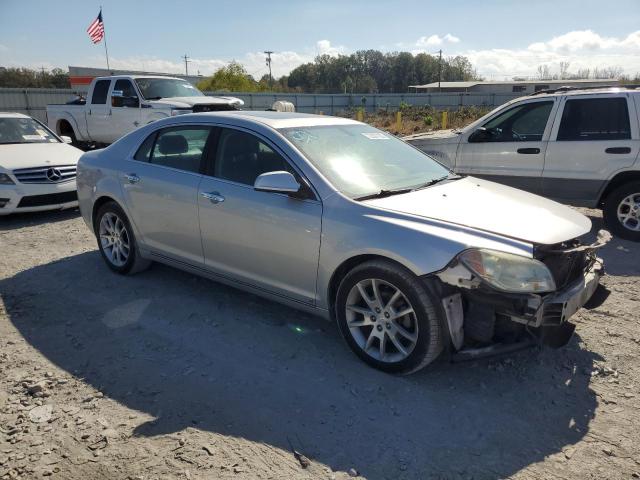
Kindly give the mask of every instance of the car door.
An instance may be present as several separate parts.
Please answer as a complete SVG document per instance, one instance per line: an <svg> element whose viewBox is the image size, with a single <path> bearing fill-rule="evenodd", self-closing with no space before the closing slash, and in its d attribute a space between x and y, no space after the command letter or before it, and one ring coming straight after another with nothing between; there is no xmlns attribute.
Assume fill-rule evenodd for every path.
<svg viewBox="0 0 640 480"><path fill-rule="evenodd" d="M322 205L310 189L307 198L294 198L285 194L253 190L254 181L260 174L272 171L290 171L303 182L302 178L272 143L248 131L224 128L219 133L214 164L200 184L198 199L200 224L206 266L214 272L239 282L310 305L315 299L321 228Z"/></svg>
<svg viewBox="0 0 640 480"><path fill-rule="evenodd" d="M132 83L129 79L117 79L115 83L114 87L111 93L113 141L136 129L140 125L141 119L141 112L139 96Z"/></svg>
<svg viewBox="0 0 640 480"><path fill-rule="evenodd" d="M111 84L111 79L96 80L90 100L86 106L86 119L89 136L92 141L103 143L111 143L111 106L108 102L109 91Z"/></svg>
<svg viewBox="0 0 640 480"><path fill-rule="evenodd" d="M568 94L563 100L559 120L554 127L547 150L542 181L544 195L562 201L578 205L595 206L606 183L616 172L632 165L638 154L639 147L638 136L638 118L635 114L635 107L628 94L600 94L572 96Z"/></svg>
<svg viewBox="0 0 640 480"><path fill-rule="evenodd" d="M209 140L212 129L206 126L192 125L182 125L163 128L149 135L128 164L128 170L123 172L122 183L128 208L139 233L141 243L154 254L201 267L203 263L203 256L199 225L197 196Z"/></svg>
<svg viewBox="0 0 640 480"><path fill-rule="evenodd" d="M535 193L542 193L541 178L553 113L557 107L554 99L539 99L520 102L498 113L483 124L480 129L469 133L460 141L455 171L484 178Z"/></svg>

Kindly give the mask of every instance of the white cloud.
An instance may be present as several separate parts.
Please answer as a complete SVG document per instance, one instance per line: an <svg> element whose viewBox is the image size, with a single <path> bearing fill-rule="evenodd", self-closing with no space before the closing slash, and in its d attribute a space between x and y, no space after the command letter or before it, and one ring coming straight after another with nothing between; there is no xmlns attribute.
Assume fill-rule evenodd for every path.
<svg viewBox="0 0 640 480"><path fill-rule="evenodd" d="M590 30L569 32L546 41L533 43L524 49L495 49L462 51L458 53L467 56L481 74L498 79L502 77L509 78L515 76L532 76L536 74L537 65L547 64L553 74L558 72L560 62L570 62L570 73L583 69L591 69L607 67L621 67L626 74L633 75L640 72L640 30L629 34L625 37L604 37Z"/></svg>
<svg viewBox="0 0 640 480"><path fill-rule="evenodd" d="M422 36L416 41L415 46L420 47L430 47L439 46L445 43L459 43L460 39L448 33L442 37L436 34L429 36Z"/></svg>
<svg viewBox="0 0 640 480"><path fill-rule="evenodd" d="M590 30L582 30L580 31L572 31L562 35L553 38L547 42L542 42L531 44L528 48L538 51L573 52L584 50L593 52L601 50L622 49L640 49L640 31L633 32L626 37L621 39L614 37L603 37L596 33Z"/></svg>

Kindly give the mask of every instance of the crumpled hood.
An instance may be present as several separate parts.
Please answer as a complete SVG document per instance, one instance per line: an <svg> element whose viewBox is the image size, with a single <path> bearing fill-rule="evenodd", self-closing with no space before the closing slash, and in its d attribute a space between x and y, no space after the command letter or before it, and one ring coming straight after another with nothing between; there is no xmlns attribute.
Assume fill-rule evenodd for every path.
<svg viewBox="0 0 640 480"><path fill-rule="evenodd" d="M215 105L226 104L230 104L239 107L244 105L244 102L240 99L235 97L219 96L198 96L196 97L170 97L157 100L149 101L151 105L165 106L166 105L181 108L189 108L199 104Z"/></svg>
<svg viewBox="0 0 640 480"><path fill-rule="evenodd" d="M380 208L457 224L537 244L554 244L580 236L590 231L592 222L585 216L571 208L533 194L492 182L471 177L466 177L412 192L363 202L367 205Z"/></svg>
<svg viewBox="0 0 640 480"><path fill-rule="evenodd" d="M83 153L82 151L70 145L63 143L32 143L30 144L12 144L0 145L0 169L10 170L42 166L49 166L72 165L76 164Z"/></svg>
<svg viewBox="0 0 640 480"><path fill-rule="evenodd" d="M403 137L403 140L413 144L421 142L438 143L458 143L460 135L458 133L454 133L454 130L437 130L437 131L415 134Z"/></svg>

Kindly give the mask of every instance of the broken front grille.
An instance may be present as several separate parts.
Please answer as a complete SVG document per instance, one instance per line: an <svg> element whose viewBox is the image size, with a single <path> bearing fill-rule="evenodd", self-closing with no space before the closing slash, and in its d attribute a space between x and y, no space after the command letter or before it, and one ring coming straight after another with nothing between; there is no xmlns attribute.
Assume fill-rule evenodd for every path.
<svg viewBox="0 0 640 480"><path fill-rule="evenodd" d="M537 247L535 257L544 263L550 271L556 284L558 291L582 277L591 264L594 258L594 251L584 250L574 250L581 243L577 240L573 240L568 242L547 246Z"/></svg>
<svg viewBox="0 0 640 480"><path fill-rule="evenodd" d="M13 173L20 183L29 184L61 183L75 179L76 175L76 165L65 165L63 166L47 166L19 169L13 170Z"/></svg>

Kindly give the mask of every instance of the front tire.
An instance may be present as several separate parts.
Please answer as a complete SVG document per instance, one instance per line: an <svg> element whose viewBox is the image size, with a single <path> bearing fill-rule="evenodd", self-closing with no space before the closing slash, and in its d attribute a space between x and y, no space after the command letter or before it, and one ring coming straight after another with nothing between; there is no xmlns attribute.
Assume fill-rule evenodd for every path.
<svg viewBox="0 0 640 480"><path fill-rule="evenodd" d="M383 260L373 260L359 265L349 272L339 285L335 305L338 326L349 347L364 361L375 368L389 373L408 374L419 370L435 360L443 350L442 328L432 297L420 280L409 271L391 262Z"/></svg>
<svg viewBox="0 0 640 480"><path fill-rule="evenodd" d="M123 275L136 273L147 268L151 262L142 258L139 254L134 233L126 215L120 206L112 200L100 207L96 216L94 230L101 255L108 267L115 272Z"/></svg>
<svg viewBox="0 0 640 480"><path fill-rule="evenodd" d="M635 181L625 184L617 188L609 194L604 203L603 214L604 220L609 229L616 235L622 238L633 241L640 242L640 182Z"/></svg>

